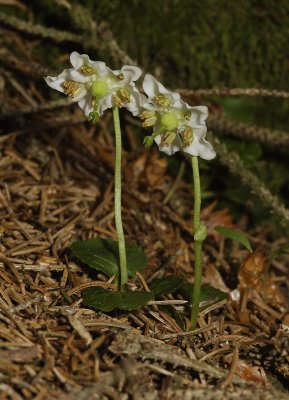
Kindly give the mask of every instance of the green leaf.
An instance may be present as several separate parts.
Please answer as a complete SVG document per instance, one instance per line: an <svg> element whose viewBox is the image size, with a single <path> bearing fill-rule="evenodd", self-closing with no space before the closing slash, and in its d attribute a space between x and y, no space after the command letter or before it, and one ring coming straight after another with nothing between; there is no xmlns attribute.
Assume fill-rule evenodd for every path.
<svg viewBox="0 0 289 400"><path fill-rule="evenodd" d="M194 285L186 282L182 279L175 276L168 276L163 278L157 278L152 281L150 285L150 290L154 293L154 297L156 298L162 295L170 294L175 292L181 294L187 301L191 302L193 290ZM227 298L228 294L216 288L206 284L201 286L200 302L209 302L209 304L202 307L203 309L212 304ZM176 316L173 317L176 319Z"/></svg>
<svg viewBox="0 0 289 400"><path fill-rule="evenodd" d="M131 292L109 291L99 287L94 287L86 290L82 293L83 299L83 304L105 312L111 311L117 308L128 311L135 310L140 308L145 305L154 298L153 294L149 292L135 291L137 292Z"/></svg>
<svg viewBox="0 0 289 400"><path fill-rule="evenodd" d="M88 266L104 273L109 276L118 275L119 271L119 259L118 242L108 239L93 238L88 240L78 241L72 244L70 248L73 255ZM137 244L133 244L131 245L126 245L128 276L133 277L137 271L143 271L147 261L145 254Z"/></svg>
<svg viewBox="0 0 289 400"><path fill-rule="evenodd" d="M202 306L201 308L204 309L216 302L218 302L227 298L228 294L210 285L206 284L205 284L201 286L200 304L202 302L207 302L210 304ZM184 282L183 283L182 285L178 291L184 298L190 301L191 301L192 297L193 289L194 285Z"/></svg>
<svg viewBox="0 0 289 400"><path fill-rule="evenodd" d="M154 294L155 297L159 297L159 296L172 293L179 289L183 283L183 280L175 276L165 276L167 277L160 278L156 278L152 281L150 285L150 289Z"/></svg>
<svg viewBox="0 0 289 400"><path fill-rule="evenodd" d="M230 239L234 240L241 244L245 247L250 251L252 252L252 248L250 243L245 233L238 230L233 229L231 228L218 226L214 229L218 232L222 234L226 237Z"/></svg>

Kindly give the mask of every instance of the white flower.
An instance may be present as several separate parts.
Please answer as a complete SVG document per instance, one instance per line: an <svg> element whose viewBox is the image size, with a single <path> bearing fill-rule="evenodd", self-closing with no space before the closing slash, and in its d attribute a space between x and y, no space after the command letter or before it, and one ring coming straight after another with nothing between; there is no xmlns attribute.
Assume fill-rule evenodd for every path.
<svg viewBox="0 0 289 400"><path fill-rule="evenodd" d="M160 150L169 155L171 155L181 150L192 155L200 157L207 160L213 159L216 154L211 144L205 138L207 130L205 122L208 116L208 111L207 107L203 106L192 107L182 101L179 94L168 90L150 74L146 74L143 84L143 88L148 97L147 101L143 101L143 111L140 115L144 127L154 126L154 133L150 136L146 136L144 140L145 146L150 146L154 140L158 145Z"/></svg>
<svg viewBox="0 0 289 400"><path fill-rule="evenodd" d="M73 68L64 70L61 74L56 77L49 76L44 78L46 82L50 87L68 95L73 101L78 102L79 107L84 110L85 114L92 119L96 116L102 115L104 111L114 106L125 107L136 116L140 111L140 105L142 101L142 96L137 89L134 82L139 78L142 72L140 68L132 66L126 65L119 70L110 70L103 61L93 61L85 54L80 54L77 52L72 52L70 56L70 61Z"/></svg>

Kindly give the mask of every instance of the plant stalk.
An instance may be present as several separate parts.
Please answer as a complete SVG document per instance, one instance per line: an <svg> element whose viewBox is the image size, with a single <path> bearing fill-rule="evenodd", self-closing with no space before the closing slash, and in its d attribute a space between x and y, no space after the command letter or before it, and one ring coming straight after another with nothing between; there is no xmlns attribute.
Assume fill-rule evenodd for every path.
<svg viewBox="0 0 289 400"><path fill-rule="evenodd" d="M125 242L122 222L121 209L121 161L122 143L120 123L119 116L119 110L116 105L113 109L113 117L115 133L115 173L114 194L115 222L118 241L119 257L119 281L118 285L120 290L124 290L124 285L128 279L126 255Z"/></svg>
<svg viewBox="0 0 289 400"><path fill-rule="evenodd" d="M195 329L197 324L197 320L199 312L199 306L201 290L202 274L202 241L195 240L194 244L195 256L195 273L194 286L192 296L192 307L191 320L192 328ZM194 182L194 217L193 219L194 235L200 227L201 197L201 191L199 171L198 161L198 157L192 155L193 184Z"/></svg>

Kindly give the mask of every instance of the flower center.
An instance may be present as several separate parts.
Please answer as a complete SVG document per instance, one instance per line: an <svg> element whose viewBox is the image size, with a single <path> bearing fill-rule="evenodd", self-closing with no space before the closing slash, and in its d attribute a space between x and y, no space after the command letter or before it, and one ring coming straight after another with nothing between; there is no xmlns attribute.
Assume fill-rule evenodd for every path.
<svg viewBox="0 0 289 400"><path fill-rule="evenodd" d="M98 99L103 97L107 95L109 92L109 88L107 82L99 80L100 81L93 82L90 88L90 92L93 97Z"/></svg>
<svg viewBox="0 0 289 400"><path fill-rule="evenodd" d="M166 113L161 115L160 122L161 126L167 131L171 131L177 128L178 124L178 120L177 116L173 113Z"/></svg>

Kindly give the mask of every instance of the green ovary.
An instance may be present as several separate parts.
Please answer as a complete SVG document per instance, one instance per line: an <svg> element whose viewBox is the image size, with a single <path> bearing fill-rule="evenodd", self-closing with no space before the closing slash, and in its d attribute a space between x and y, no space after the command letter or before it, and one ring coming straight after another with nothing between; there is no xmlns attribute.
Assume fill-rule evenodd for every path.
<svg viewBox="0 0 289 400"><path fill-rule="evenodd" d="M166 113L162 115L161 114L160 123L160 124L165 130L172 131L177 128L178 124L178 120L177 116L173 113Z"/></svg>
<svg viewBox="0 0 289 400"><path fill-rule="evenodd" d="M93 97L97 99L101 98L105 96L109 93L109 89L108 84L104 81L97 81L93 83L90 88L90 92Z"/></svg>

